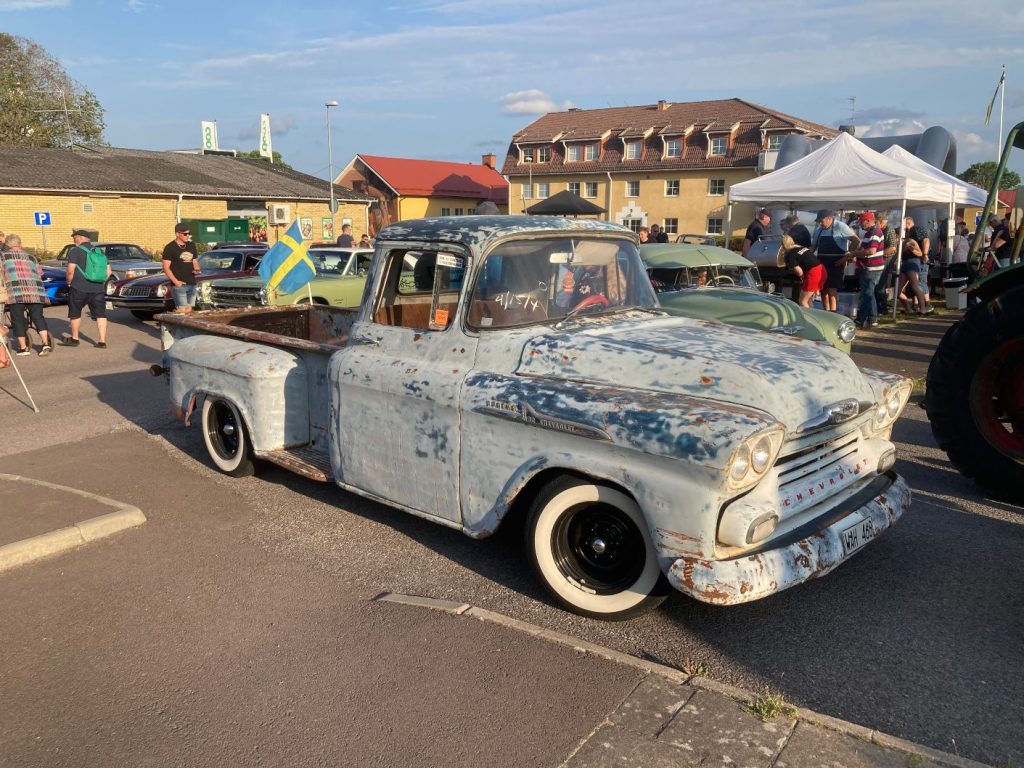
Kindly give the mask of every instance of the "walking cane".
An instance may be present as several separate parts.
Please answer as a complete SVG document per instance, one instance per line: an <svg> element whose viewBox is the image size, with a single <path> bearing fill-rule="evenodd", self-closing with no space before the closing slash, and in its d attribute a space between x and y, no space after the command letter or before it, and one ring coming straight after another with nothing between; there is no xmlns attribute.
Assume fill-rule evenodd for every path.
<svg viewBox="0 0 1024 768"><path fill-rule="evenodd" d="M7 330L4 326L0 325L0 345L3 346L11 365L14 369L24 389L35 413L40 412L34 401L15 361L15 356L11 351L7 342Z"/></svg>

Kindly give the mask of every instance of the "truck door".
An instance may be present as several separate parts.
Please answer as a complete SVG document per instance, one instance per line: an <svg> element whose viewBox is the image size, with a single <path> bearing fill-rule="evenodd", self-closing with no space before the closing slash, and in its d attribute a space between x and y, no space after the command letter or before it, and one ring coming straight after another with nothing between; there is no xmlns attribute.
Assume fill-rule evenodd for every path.
<svg viewBox="0 0 1024 768"><path fill-rule="evenodd" d="M336 432L341 438L341 482L428 515L459 523L459 464L460 434L459 393L475 357L476 339L465 334L456 319L469 257L455 252L396 248L387 253L376 297L352 329L343 364L338 367L340 393Z"/></svg>

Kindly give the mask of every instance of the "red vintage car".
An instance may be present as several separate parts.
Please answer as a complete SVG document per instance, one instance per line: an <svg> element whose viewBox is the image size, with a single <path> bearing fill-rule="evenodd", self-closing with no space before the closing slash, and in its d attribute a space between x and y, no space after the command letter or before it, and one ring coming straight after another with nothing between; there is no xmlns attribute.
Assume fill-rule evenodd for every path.
<svg viewBox="0 0 1024 768"><path fill-rule="evenodd" d="M114 307L128 309L137 319L150 320L158 313L173 310L172 282L161 272L157 274L119 281L108 286L107 299ZM201 255L199 259L201 270L196 282L217 278L246 276L255 272L262 257L266 251L264 246L258 247L218 248Z"/></svg>

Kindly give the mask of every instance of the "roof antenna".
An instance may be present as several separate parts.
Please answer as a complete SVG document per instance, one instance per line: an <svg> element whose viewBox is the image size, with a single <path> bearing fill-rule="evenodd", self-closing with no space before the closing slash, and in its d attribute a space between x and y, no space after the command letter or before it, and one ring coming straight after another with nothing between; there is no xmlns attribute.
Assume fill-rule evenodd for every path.
<svg viewBox="0 0 1024 768"><path fill-rule="evenodd" d="M855 116L856 96L851 96L846 99L850 104L850 120L852 124L855 120Z"/></svg>

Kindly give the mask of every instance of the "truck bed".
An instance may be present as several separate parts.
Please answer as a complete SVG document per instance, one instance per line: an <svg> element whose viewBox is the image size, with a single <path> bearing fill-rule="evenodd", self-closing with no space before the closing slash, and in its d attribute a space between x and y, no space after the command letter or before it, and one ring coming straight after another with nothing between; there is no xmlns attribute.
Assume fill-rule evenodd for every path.
<svg viewBox="0 0 1024 768"><path fill-rule="evenodd" d="M296 305L201 311L188 314L165 313L157 316L160 323L194 329L201 332L232 337L244 340L330 354L347 343L351 326L358 310L318 305Z"/></svg>

